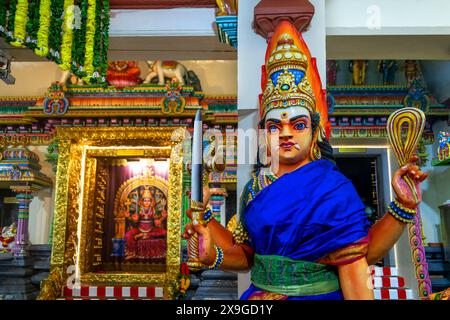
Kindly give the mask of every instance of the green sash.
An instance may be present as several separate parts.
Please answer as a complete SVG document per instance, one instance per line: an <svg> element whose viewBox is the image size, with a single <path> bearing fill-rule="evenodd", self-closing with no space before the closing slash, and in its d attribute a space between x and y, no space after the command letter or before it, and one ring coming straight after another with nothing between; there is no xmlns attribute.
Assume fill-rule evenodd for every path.
<svg viewBox="0 0 450 320"><path fill-rule="evenodd" d="M340 289L338 276L334 268L326 265L322 264L299 260L294 260L286 257L275 255L261 255L255 254L254 259L254 265L251 270L251 282L257 287L266 291L291 296L303 296L324 294L336 291Z"/></svg>

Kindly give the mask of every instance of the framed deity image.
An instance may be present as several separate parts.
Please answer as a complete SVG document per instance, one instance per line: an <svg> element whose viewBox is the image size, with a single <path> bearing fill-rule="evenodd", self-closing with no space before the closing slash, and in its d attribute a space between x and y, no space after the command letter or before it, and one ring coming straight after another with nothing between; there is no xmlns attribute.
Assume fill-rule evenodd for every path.
<svg viewBox="0 0 450 320"><path fill-rule="evenodd" d="M58 163L53 247L51 261L51 274L42 287L49 297L64 286L71 285L77 281L86 284L112 284L131 285L136 284L161 287L163 291L163 298L170 298L176 290L180 263L181 207L184 127L155 127L133 128L116 127L112 128L58 128Z"/></svg>

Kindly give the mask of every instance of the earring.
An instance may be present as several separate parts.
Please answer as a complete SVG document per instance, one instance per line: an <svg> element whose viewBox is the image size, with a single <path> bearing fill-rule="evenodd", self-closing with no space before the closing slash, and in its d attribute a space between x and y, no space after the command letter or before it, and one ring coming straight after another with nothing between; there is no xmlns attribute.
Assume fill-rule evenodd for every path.
<svg viewBox="0 0 450 320"><path fill-rule="evenodd" d="M321 153L320 148L317 144L316 142L314 145L313 152L315 161L316 160L322 159L321 158Z"/></svg>
<svg viewBox="0 0 450 320"><path fill-rule="evenodd" d="M318 137L317 132L314 137L314 140L311 147L310 152L310 156L311 160L317 160L321 159L321 152L320 148L317 143L317 139Z"/></svg>

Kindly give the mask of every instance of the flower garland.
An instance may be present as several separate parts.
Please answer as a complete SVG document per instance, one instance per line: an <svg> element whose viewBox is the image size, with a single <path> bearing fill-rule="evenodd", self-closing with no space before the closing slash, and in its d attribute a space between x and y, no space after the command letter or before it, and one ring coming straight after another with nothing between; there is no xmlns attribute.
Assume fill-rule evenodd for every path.
<svg viewBox="0 0 450 320"><path fill-rule="evenodd" d="M61 46L62 39L61 30L63 23L62 17L64 6L64 0L51 0L51 14L49 36L49 49L48 58L54 61L58 64L61 64L60 50Z"/></svg>
<svg viewBox="0 0 450 320"><path fill-rule="evenodd" d="M40 2L39 0L37 1L33 1L29 3L28 12L28 21L26 27L27 38L26 39L26 44L29 48L34 50L37 46L36 44L37 42L37 35L39 28L39 6Z"/></svg>
<svg viewBox="0 0 450 320"><path fill-rule="evenodd" d="M107 84L105 76L107 72L108 68L108 59L109 39L109 35L108 37L109 31L110 20L109 11L109 0L103 0L103 5L101 27L102 50L102 57L101 61L100 70L102 77L101 82Z"/></svg>
<svg viewBox="0 0 450 320"><path fill-rule="evenodd" d="M64 14L63 29L63 33L61 49L61 62L60 67L64 70L70 70L71 66L72 54L73 32L72 31L74 27L74 17L75 19L74 10L74 0L65 0L64 5Z"/></svg>
<svg viewBox="0 0 450 320"><path fill-rule="evenodd" d="M41 0L39 12L39 29L37 35L37 46L34 52L39 56L47 56L49 51L48 44L49 29L50 25L51 13L50 8L51 4L51 0Z"/></svg>
<svg viewBox="0 0 450 320"><path fill-rule="evenodd" d="M0 0L0 36L4 37L12 45L31 48L38 56L45 56L56 63L64 70L69 70L77 76L89 83L99 83L106 84L106 75L108 64L107 60L109 24L109 0ZM78 23L73 25L74 20Z"/></svg>
<svg viewBox="0 0 450 320"><path fill-rule="evenodd" d="M8 15L7 19L6 38L8 42L13 41L13 37L15 25L15 18L16 12L17 0L10 0L9 5Z"/></svg>
<svg viewBox="0 0 450 320"><path fill-rule="evenodd" d="M76 29L73 34L72 55L72 73L82 78L86 75L83 69L84 62L85 42L85 36L87 16L87 9L88 5L87 0L80 0L77 5L79 6L80 10L81 19L80 24L80 28Z"/></svg>
<svg viewBox="0 0 450 320"><path fill-rule="evenodd" d="M95 33L96 25L96 0L88 0L88 6L86 28L85 55L85 61L84 68L87 75L82 79L90 83L90 78L94 75L94 68L93 64L94 56Z"/></svg>
<svg viewBox="0 0 450 320"><path fill-rule="evenodd" d="M6 0L0 0L0 35L4 37L5 35L7 19L7 11Z"/></svg>
<svg viewBox="0 0 450 320"><path fill-rule="evenodd" d="M93 66L95 70L99 70L101 63L102 50L101 35L101 0L96 0L96 5L95 26L94 47L93 54L94 52L93 61Z"/></svg>
<svg viewBox="0 0 450 320"><path fill-rule="evenodd" d="M28 0L18 0L16 7L15 17L14 24L14 40L9 43L14 46L23 47L26 35L26 28L28 17Z"/></svg>

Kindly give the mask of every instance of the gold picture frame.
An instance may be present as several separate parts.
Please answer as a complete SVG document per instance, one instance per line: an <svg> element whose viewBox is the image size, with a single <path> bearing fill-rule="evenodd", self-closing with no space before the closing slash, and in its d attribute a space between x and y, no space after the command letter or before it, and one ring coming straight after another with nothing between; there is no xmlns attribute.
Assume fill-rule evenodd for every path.
<svg viewBox="0 0 450 320"><path fill-rule="evenodd" d="M182 127L141 127L71 128L58 127L56 137L58 141L58 165L57 170L53 241L50 276L41 283L41 292L38 299L55 299L61 296L63 286L71 283L75 279L79 279L82 284L109 285L134 285L163 287L163 299L171 299L178 290L178 280L180 264L182 193L183 149L182 145L186 129ZM170 158L168 188L168 202L166 270L162 273L132 273L128 272L100 273L91 273L87 268L90 262L87 250L92 246L88 230L93 227L92 217L95 193L97 157L125 158L124 157Z"/></svg>

